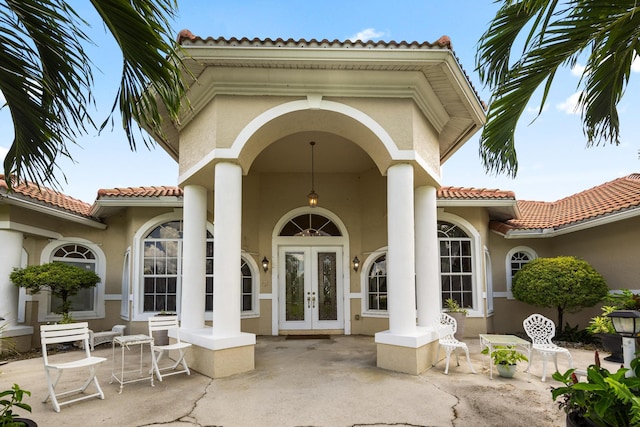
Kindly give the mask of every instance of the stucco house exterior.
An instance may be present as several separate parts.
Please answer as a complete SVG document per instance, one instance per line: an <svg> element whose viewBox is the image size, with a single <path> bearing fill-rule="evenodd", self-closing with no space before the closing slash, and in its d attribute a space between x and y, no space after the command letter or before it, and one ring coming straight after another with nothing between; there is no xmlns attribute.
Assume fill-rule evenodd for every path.
<svg viewBox="0 0 640 427"><path fill-rule="evenodd" d="M53 261L71 262L97 271L103 281L94 289L76 297L73 318L90 322L92 330L107 330L116 324L127 324L127 333L145 333L148 317L167 310L180 314L182 339L194 343L188 361L195 370L215 378L253 369L256 336L299 334L361 334L375 336L378 367L418 375L433 364L438 340L433 327L445 298L454 298L470 311L464 332L470 337L484 332L517 331L532 308L511 299L510 276L525 262L539 256L574 255L587 259L604 275L612 289L632 288L638 267L633 263L640 198L640 179L634 174L553 203L517 201L512 191L443 187L439 167L484 124L483 106L445 37L435 43L206 39L180 33L192 82L181 123L166 123L166 137L157 141L179 164L178 187L140 187L101 189L93 205L23 182L10 193L0 175L0 315L9 322L2 334L14 337L21 347L38 347L38 324L57 320L49 294L22 294L7 278L14 268ZM568 320L584 324L592 314L585 312ZM308 203L310 192L319 196L316 205Z"/></svg>

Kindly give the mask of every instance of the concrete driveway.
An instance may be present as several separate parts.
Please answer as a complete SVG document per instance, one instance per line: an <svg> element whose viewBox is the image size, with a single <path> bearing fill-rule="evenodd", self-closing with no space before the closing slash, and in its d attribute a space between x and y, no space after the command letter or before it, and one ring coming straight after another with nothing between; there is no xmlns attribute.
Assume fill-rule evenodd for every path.
<svg viewBox="0 0 640 427"><path fill-rule="evenodd" d="M33 393L27 400L33 409L31 415L15 411L36 421L39 426L195 426L255 427L310 426L504 426L565 426L564 415L551 399L550 389L554 381L541 382L541 359L534 360L531 381L527 381L524 364L513 379L500 378L495 372L493 381L489 379L486 356L479 354L479 339L466 339L477 374L471 374L463 358L459 367L453 361L448 375L444 375L444 361L419 377L382 370L375 366L376 354L373 338L360 336L339 336L329 339L287 340L283 337L258 337L255 351L256 369L251 372L214 380L196 373L168 377L151 387L148 380L126 384L121 395L117 383L109 384L112 370L112 351L109 345L99 346L93 354L109 358L99 368L98 377L105 394L105 400L92 399L63 407L60 413L54 413L51 403L40 403L47 392L41 358L10 362L0 366L0 390L8 389L14 382ZM584 368L593 362L593 352L571 349L576 367ZM65 373L62 379L81 379L81 375ZM567 361L559 356L560 371L567 369ZM149 357L145 352L143 371L149 370ZM617 364L602 362L611 370L617 370ZM136 361L136 354L132 352L126 359Z"/></svg>

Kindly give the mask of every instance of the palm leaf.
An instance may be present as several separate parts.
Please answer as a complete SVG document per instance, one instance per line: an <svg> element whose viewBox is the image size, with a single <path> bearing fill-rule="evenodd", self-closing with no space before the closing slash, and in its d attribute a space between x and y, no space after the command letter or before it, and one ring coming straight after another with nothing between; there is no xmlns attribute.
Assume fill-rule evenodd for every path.
<svg viewBox="0 0 640 427"><path fill-rule="evenodd" d="M505 0L486 33L482 36L476 62L481 79L493 91L485 126L480 141L480 156L487 171L516 176L518 165L515 144L515 129L528 103L535 92L542 87L542 99L539 115L545 103L556 74L561 67L574 65L581 54L590 52L584 73L580 81L585 87L578 103L583 112L583 124L588 146L603 141L617 144L619 136L619 121L616 107L628 82L632 60L640 51L640 6L633 0L606 2L598 0ZM522 56L511 64L512 50L518 38L529 27Z"/></svg>

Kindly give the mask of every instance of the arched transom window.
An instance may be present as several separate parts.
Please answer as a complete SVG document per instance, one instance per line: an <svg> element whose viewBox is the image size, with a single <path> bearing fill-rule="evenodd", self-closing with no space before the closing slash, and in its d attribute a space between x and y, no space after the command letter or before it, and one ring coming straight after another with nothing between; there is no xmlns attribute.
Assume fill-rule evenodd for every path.
<svg viewBox="0 0 640 427"><path fill-rule="evenodd" d="M309 213L305 213L290 220L283 226L278 236L294 236L309 237L332 236L340 236L342 235L336 224L331 220L321 215Z"/></svg>
<svg viewBox="0 0 640 427"><path fill-rule="evenodd" d="M444 308L444 302L450 298L458 302L461 307L468 308L472 308L474 299L473 290L473 261L472 244L471 239L466 232L456 225L445 221L438 221L438 233L440 260L441 294L441 299Z"/></svg>

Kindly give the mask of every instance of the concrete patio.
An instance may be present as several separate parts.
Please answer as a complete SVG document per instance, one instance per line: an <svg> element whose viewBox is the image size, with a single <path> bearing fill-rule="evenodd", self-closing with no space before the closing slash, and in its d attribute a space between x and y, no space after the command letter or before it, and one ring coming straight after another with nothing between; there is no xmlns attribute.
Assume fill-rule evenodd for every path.
<svg viewBox="0 0 640 427"><path fill-rule="evenodd" d="M444 361L418 377L376 368L376 348L372 337L356 336L339 336L329 339L287 340L283 337L258 337L255 356L256 369L251 372L214 380L194 372L190 376L180 375L169 377L151 387L148 380L127 384L119 395L119 383L109 384L112 368L112 350L109 344L98 347L93 354L109 359L99 367L98 377L105 394L105 400L93 399L63 407L60 413L54 412L51 403L40 403L47 391L41 357L0 365L0 389L4 390L16 383L33 394L25 400L34 408L31 414L16 412L37 422L40 427L101 425L110 426L222 426L226 427L283 426L471 426L564 426L564 415L551 399L550 387L559 384L552 380L541 382L541 358L534 359L530 383L522 365L513 379L500 378L494 371L494 379L490 381L486 356L480 355L479 339L466 339L477 374L471 374L464 359L457 368L454 358L448 375L444 375ZM577 368L584 368L593 362L593 351L570 349ZM148 351L144 351L144 370L150 366ZM616 371L618 364L602 361L605 367ZM560 370L566 370L567 361L559 356ZM136 360L133 350L127 357Z"/></svg>

